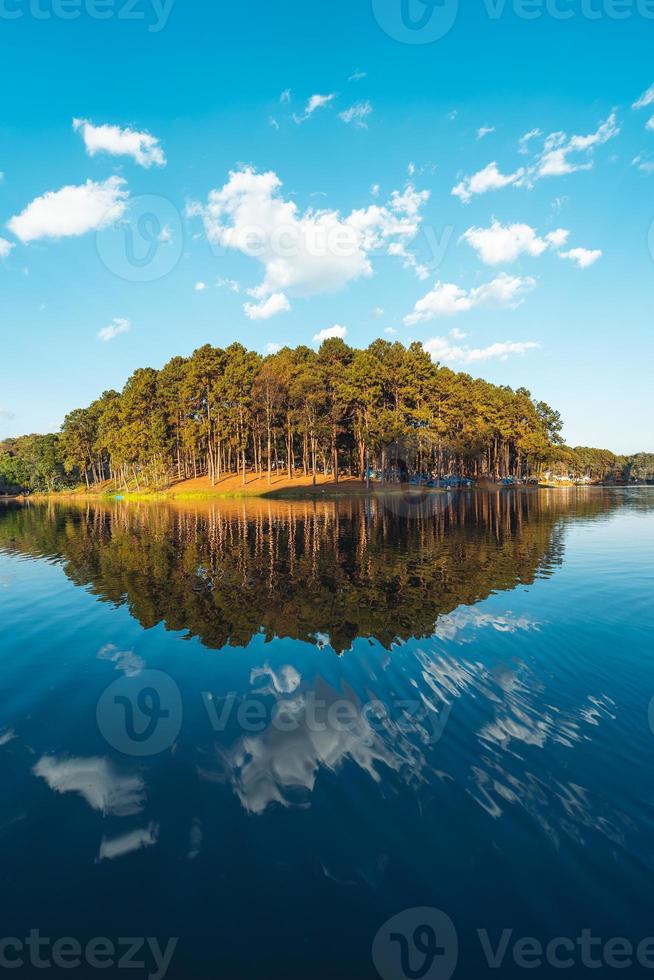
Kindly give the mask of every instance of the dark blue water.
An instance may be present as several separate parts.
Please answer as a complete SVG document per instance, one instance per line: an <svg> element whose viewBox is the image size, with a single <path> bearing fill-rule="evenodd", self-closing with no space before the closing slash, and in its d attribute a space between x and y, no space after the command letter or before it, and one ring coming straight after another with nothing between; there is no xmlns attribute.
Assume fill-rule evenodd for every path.
<svg viewBox="0 0 654 980"><path fill-rule="evenodd" d="M13 975L164 976L179 978L355 978L560 976L621 967L628 976L650 975L654 965L654 807L653 659L654 489L444 494L415 508L398 498L316 503L257 502L181 508L130 504L6 506L0 510L0 875L2 907L0 965L19 964ZM148 938L131 957L140 965L127 974L125 937ZM158 967L151 940L173 957ZM68 950L52 945L65 936L80 944ZM35 955L30 929L43 940Z"/></svg>

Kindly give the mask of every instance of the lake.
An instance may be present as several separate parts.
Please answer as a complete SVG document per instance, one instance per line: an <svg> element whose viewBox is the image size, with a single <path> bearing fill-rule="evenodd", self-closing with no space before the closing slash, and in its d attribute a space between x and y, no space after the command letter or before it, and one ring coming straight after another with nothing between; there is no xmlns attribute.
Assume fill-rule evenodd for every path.
<svg viewBox="0 0 654 980"><path fill-rule="evenodd" d="M180 978L414 978L556 976L627 965L627 976L654 968L654 757L653 708L654 488L582 488L568 491L512 490L311 501L252 500L201 504L41 503L0 505L0 709L2 937L1 956L43 976L38 958L53 965L48 975L119 976L132 959L132 975Z"/></svg>

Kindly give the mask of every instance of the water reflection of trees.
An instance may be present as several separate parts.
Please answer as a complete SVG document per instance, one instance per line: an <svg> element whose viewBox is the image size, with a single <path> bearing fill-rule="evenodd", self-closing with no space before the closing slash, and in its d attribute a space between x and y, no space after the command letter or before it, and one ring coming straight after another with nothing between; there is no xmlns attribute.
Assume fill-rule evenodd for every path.
<svg viewBox="0 0 654 980"><path fill-rule="evenodd" d="M69 578L105 601L128 605L131 614L146 628L163 621L170 630L186 630L208 646L246 645L255 633L314 641L317 634L328 634L333 648L340 653L358 636L374 637L388 648L395 638L430 635L439 616L489 595L547 575L563 560L563 530L566 518L600 516L619 504L619 499L599 490L567 495L511 492L436 495L406 516L401 501L377 498L335 501L252 501L188 506L119 504L35 505L8 508L0 514L0 549L59 560Z"/></svg>

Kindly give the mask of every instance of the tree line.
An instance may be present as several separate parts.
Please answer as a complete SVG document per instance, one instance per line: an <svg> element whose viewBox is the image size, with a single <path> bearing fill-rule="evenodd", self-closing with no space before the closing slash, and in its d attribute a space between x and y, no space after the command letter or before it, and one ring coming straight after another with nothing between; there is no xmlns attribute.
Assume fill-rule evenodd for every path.
<svg viewBox="0 0 654 980"><path fill-rule="evenodd" d="M607 451L563 446L561 414L523 388L501 387L434 363L418 342L407 346L377 339L365 349L355 349L336 338L325 341L317 352L307 346L288 347L264 357L236 342L224 349L205 344L188 357L174 357L161 369L136 369L120 392L108 390L88 406L68 413L59 432L0 441L0 489L57 490L82 484L90 489L111 481L112 487L128 490L161 489L179 480L206 475L214 486L227 475L238 475L244 484L250 473L271 479L274 472L293 477L326 474L336 481L343 475L386 477L398 445L407 467L402 475L417 471L437 477L456 475L476 479L527 478L550 468L598 479L624 476L628 461ZM632 465L628 478L650 478L654 473L654 458Z"/></svg>

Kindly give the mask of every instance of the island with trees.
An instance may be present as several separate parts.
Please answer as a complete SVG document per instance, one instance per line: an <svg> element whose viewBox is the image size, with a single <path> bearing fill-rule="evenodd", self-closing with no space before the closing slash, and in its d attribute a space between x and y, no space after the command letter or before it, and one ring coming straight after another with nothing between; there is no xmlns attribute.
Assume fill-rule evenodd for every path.
<svg viewBox="0 0 654 980"><path fill-rule="evenodd" d="M538 481L547 473L590 482L654 480L654 453L624 458L606 450L564 445L561 414L523 388L499 386L434 363L418 341L406 346L377 339L365 349L354 349L339 339L329 339L316 351L303 345L263 356L235 342L223 349L206 344L187 357L173 357L161 370L138 368L120 391L105 391L91 405L69 412L59 432L0 440L0 493L71 491L80 487L92 493L144 493L182 486L189 480L211 492L255 482L263 493L275 485L310 487L317 482L386 480L401 447L403 472L394 471L395 479L421 478L436 486L443 480L486 482Z"/></svg>

